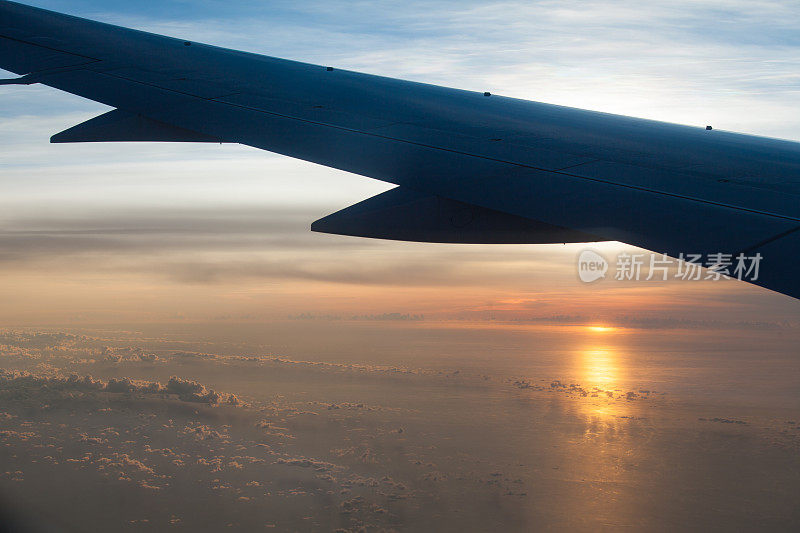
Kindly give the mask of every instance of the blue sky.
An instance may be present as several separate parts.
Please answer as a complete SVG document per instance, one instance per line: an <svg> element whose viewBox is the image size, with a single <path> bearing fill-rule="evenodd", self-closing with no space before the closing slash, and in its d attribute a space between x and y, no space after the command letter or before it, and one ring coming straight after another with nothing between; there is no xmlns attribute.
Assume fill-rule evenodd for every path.
<svg viewBox="0 0 800 533"><path fill-rule="evenodd" d="M272 55L473 89L487 89L513 96L692 124L716 123L720 128L786 137L797 137L800 114L795 110L800 72L800 14L794 2L692 1L650 1L645 4L605 1L487 2L384 2L285 2L161 1L115 2L51 0L31 4L104 21Z"/></svg>
<svg viewBox="0 0 800 533"><path fill-rule="evenodd" d="M362 1L263 2L251 1L143 1L45 0L30 4L84 17L226 47L391 76L547 102L669 121L800 140L800 13L795 2L723 1L652 1L644 3L602 1L484 2ZM441 283L490 286L500 282L485 272L516 282L531 301L558 304L575 290L574 247L455 247L359 240L312 234L307 229L313 219L387 189L385 184L244 147L141 144L49 145L48 136L107 110L103 106L44 87L0 87L0 240L0 267L7 277L14 272L91 272L108 277L136 276L171 283L239 282L259 285L297 279L374 285L383 278L396 285L432 286ZM795 314L800 309L793 301L748 287L737 292L749 308L770 308L778 318ZM695 298L695 290L670 288L677 314ZM722 307L733 297L717 293Z"/></svg>

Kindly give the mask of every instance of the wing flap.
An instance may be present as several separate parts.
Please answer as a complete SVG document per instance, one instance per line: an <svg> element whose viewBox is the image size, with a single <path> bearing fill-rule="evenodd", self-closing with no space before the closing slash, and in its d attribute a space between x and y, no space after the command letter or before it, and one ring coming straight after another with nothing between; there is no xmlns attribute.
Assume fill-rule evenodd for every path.
<svg viewBox="0 0 800 533"><path fill-rule="evenodd" d="M222 142L220 139L121 110L116 109L91 119L54 135L50 139L50 143L109 142L145 141L154 142Z"/></svg>
<svg viewBox="0 0 800 533"><path fill-rule="evenodd" d="M746 255L750 257L761 256L760 267L758 274L758 279L751 281L755 284L800 299L800 283L795 266L800 255L800 227L795 230L791 231L779 238L773 239L746 251Z"/></svg>
<svg viewBox="0 0 800 533"><path fill-rule="evenodd" d="M398 187L351 206L316 221L311 226L312 231L344 235L406 241L446 243L517 244L530 244L602 241L596 236L493 210L437 196Z"/></svg>

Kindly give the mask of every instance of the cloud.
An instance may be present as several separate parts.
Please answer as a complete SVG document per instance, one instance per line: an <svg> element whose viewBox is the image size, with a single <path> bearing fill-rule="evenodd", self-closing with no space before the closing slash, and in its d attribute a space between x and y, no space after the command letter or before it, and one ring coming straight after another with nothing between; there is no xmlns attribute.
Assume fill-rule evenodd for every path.
<svg viewBox="0 0 800 533"><path fill-rule="evenodd" d="M0 370L0 387L4 390L25 390L40 387L51 391L88 393L95 392L104 392L118 394L131 393L146 394L160 394L175 395L181 401L216 405L224 402L229 405L240 405L241 403L237 396L233 394L221 394L196 381L173 376L169 380L165 386L157 382L137 380L128 377L118 378L111 378L107 381L96 379L89 375L81 376L74 374L64 377L58 375L52 376L44 376L18 371Z"/></svg>
<svg viewBox="0 0 800 533"><path fill-rule="evenodd" d="M181 400L194 402L214 404L219 403L220 399L220 395L214 391L206 389L206 387L197 381L183 379L176 376L171 376L165 388L165 392L177 395Z"/></svg>
<svg viewBox="0 0 800 533"><path fill-rule="evenodd" d="M330 245L332 241L319 239L308 228L316 213L311 209L290 208L274 206L265 209L243 208L149 210L110 213L102 212L36 218L22 217L5 221L0 228L0 261L22 261L39 256L109 252L144 253L171 250L244 250L257 248L291 250Z"/></svg>
<svg viewBox="0 0 800 533"><path fill-rule="evenodd" d="M300 458L278 458L277 461L279 464L283 464L305 468L312 468L317 471L330 471L336 467L333 463L302 457Z"/></svg>
<svg viewBox="0 0 800 533"><path fill-rule="evenodd" d="M489 265L522 279L550 272L555 275L564 270L564 263L573 264L572 251L561 246L539 247L418 244L319 234L309 231L310 222L321 215L312 208L277 206L264 208L223 206L189 209L96 210L35 217L20 215L0 223L0 269L11 271L27 268L58 270L64 273L77 269L82 271L143 273L183 283L213 283L251 279L290 279L352 284L456 285L473 283Z"/></svg>
<svg viewBox="0 0 800 533"><path fill-rule="evenodd" d="M767 134L800 137L800 114L796 110L800 21L794 2L655 0L645 6L611 0L427 2L380 1L288 2L197 3L188 11L182 2L154 2L147 8L119 3L72 6L73 13L146 30L266 54L387 75L520 97L681 122L705 124L709 120L731 129L738 128ZM64 7L43 1L45 7Z"/></svg>

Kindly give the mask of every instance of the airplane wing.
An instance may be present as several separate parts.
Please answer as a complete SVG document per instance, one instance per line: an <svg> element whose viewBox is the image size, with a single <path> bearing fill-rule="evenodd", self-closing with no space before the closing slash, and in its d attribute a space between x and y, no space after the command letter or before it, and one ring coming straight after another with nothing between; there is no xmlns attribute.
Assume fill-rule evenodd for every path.
<svg viewBox="0 0 800 533"><path fill-rule="evenodd" d="M0 67L20 75L1 84L40 83L111 106L115 110L53 136L52 142L154 141L239 143L396 184L400 187L317 221L312 230L379 238L437 242L528 243L615 240L678 257L681 253L763 255L757 285L800 298L800 280L794 276L794 262L800 253L800 144L563 107L370 75L236 51L109 25L0 0Z"/></svg>

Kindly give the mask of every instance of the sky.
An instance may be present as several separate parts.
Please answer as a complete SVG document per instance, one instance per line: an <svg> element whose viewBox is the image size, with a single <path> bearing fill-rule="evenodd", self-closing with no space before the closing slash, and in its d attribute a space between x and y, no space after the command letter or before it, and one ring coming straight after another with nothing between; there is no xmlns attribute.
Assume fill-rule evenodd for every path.
<svg viewBox="0 0 800 533"><path fill-rule="evenodd" d="M800 305L793 299L738 282L579 282L574 264L585 245L489 246L398 243L310 233L311 221L390 188L380 182L245 147L227 145L134 144L50 145L51 134L109 110L104 106L42 86L2 86L0 90L0 321L4 326L175 321L268 321L300 316L323 319L424 316L426 320L498 319L657 325L675 324L796 325ZM370 2L142 1L138 2L46 0L32 5L116 24L222 46L342 68L546 102L668 121L799 140L800 14L792 2L723 1L655 1L644 5L610 1L508 2ZM609 258L622 251L642 253L617 243L591 245Z"/></svg>

